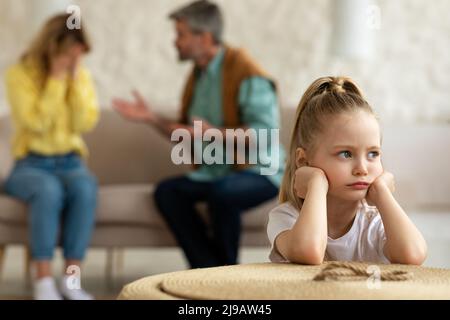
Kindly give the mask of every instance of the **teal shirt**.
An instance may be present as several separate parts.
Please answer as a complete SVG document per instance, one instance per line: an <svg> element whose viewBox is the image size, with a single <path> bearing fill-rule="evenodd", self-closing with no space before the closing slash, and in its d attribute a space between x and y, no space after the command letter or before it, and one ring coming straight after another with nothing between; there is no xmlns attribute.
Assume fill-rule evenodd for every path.
<svg viewBox="0 0 450 320"><path fill-rule="evenodd" d="M251 77L242 83L239 90L239 101L241 121L246 127L256 129L267 129L269 134L271 129L279 129L279 117L277 96L273 87L269 80L261 77ZM216 127L223 127L222 88L222 67L224 56L224 50L222 49L209 64L205 70L200 73L196 79L193 97L188 114L188 120L192 123L193 117L197 117L205 119L212 125ZM233 165L224 163L225 164L201 164L198 169L188 174L190 179L198 181L211 181L222 177L233 172ZM285 152L278 140L279 146L278 153L276 156L278 163L278 169L274 173L266 176L276 187L280 186L285 164ZM246 169L254 172L260 174L263 167L271 167L267 160L261 162L258 158L258 163ZM267 150L269 156L273 150L278 151L270 144L271 140L270 136L266 139L269 142ZM222 155L225 158L225 150L221 149ZM210 143L204 142L203 148Z"/></svg>

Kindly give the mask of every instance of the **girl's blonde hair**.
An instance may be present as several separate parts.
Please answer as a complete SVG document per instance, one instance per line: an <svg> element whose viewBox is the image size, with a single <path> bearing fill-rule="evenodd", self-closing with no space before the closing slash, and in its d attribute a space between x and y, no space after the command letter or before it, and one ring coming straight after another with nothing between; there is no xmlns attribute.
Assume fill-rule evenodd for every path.
<svg viewBox="0 0 450 320"><path fill-rule="evenodd" d="M32 41L30 46L21 57L21 61L27 63L29 62L36 63L43 73L45 80L50 72L50 63L52 58L60 54L65 52L68 48L74 44L83 44L86 53L91 50L91 45L82 25L80 29L69 29L66 24L71 14L59 14L49 19L45 24L37 35Z"/></svg>
<svg viewBox="0 0 450 320"><path fill-rule="evenodd" d="M313 150L317 145L316 137L322 132L325 126L326 117L359 110L363 110L376 117L371 107L365 99L361 91L351 78L345 77L321 77L313 82L302 96L296 112L296 119L291 138L289 156L287 160L285 171L280 189L279 199L281 203L285 202L289 202L298 209L301 207L301 201L295 194L294 185L295 171L300 167L306 165L306 163L301 163L297 164L296 157L296 150L301 147L306 150Z"/></svg>

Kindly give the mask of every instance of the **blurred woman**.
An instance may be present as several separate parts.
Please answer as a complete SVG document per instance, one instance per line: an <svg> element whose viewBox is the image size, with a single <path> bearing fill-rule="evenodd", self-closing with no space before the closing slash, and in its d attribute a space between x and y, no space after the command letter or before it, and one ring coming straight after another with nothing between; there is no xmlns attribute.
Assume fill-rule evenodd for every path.
<svg viewBox="0 0 450 320"><path fill-rule="evenodd" d="M12 145L15 165L5 184L5 189L8 194L28 204L29 212L29 242L33 264L33 295L35 299L92 299L92 296L81 288L79 280L79 267L89 244L94 225L95 217L97 186L96 179L87 169L81 158L87 156L87 150L81 134L90 130L96 125L99 116L97 99L93 82L88 71L81 63L82 57L89 52L91 48L83 28L70 30L65 26L70 14L60 14L48 20L29 48L16 64L9 68L6 75L6 88L15 130ZM60 242L62 245L66 266L59 289L51 273L51 262L55 248ZM70 277L74 269L76 274Z"/></svg>

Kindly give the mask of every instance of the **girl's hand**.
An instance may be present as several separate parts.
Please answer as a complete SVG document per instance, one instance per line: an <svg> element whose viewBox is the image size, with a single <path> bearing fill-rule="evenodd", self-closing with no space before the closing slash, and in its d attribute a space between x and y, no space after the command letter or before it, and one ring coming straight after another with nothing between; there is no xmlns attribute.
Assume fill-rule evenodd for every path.
<svg viewBox="0 0 450 320"><path fill-rule="evenodd" d="M306 166L302 166L296 170L294 179L294 190L296 195L301 199L305 199L308 189L313 183L318 183L323 186L324 190L328 192L328 180L324 171L318 168L314 167Z"/></svg>
<svg viewBox="0 0 450 320"><path fill-rule="evenodd" d="M395 179L392 173L384 171L381 175L377 177L373 183L371 184L367 193L366 200L369 205L374 205L376 206L380 199L382 192L387 190L392 193L395 191Z"/></svg>

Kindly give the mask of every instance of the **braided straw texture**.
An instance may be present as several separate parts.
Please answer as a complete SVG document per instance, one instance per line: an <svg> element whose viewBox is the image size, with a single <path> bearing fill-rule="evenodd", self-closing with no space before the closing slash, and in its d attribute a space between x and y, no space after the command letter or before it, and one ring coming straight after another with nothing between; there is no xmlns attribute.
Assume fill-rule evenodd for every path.
<svg viewBox="0 0 450 320"><path fill-rule="evenodd" d="M364 263L350 262L328 262L318 266L308 266L284 263L279 264L271 263L226 266L213 268L195 269L151 276L133 282L125 286L117 299L213 299L217 300L228 299L238 300L293 299L433 299L450 299L450 270L404 265L372 265Z"/></svg>

